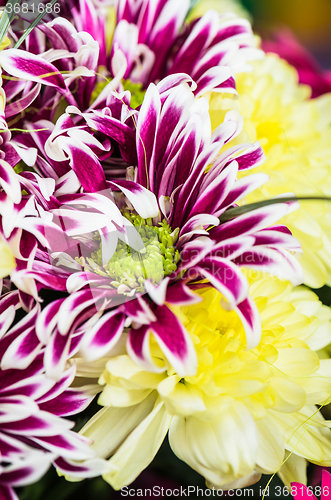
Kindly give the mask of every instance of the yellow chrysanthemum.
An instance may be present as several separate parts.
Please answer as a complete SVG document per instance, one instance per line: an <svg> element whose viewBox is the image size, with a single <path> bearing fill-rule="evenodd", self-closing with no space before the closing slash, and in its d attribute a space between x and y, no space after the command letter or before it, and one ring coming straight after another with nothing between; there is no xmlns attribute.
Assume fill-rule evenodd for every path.
<svg viewBox="0 0 331 500"><path fill-rule="evenodd" d="M213 129L221 123L225 112L234 108L239 110L244 117L244 128L242 134L237 138L238 142L260 141L266 155L266 162L259 168L270 176L269 182L246 198L248 203L286 193L294 193L299 196L331 196L331 93L313 100L309 99L310 91L308 86L299 85L296 71L284 61L273 55L267 55L265 59L251 64L254 68L252 72L236 75L236 81L239 98L223 98L218 94L210 94L210 112ZM305 283L316 288L326 284L331 284L331 208L328 202L308 202L300 202L301 208L294 212L283 221L300 241L304 252L301 262L305 272Z"/></svg>
<svg viewBox="0 0 331 500"><path fill-rule="evenodd" d="M2 241L0 241L0 279L9 275L13 270L16 266L15 258L11 249L8 244Z"/></svg>
<svg viewBox="0 0 331 500"><path fill-rule="evenodd" d="M331 310L320 303L314 293L302 287L293 290L289 283L255 275L250 277L250 293L260 311L263 328L262 341L256 349L246 350L242 324L235 312L224 310L221 305L221 294L209 286L198 292L203 300L198 305L173 309L185 325L194 342L198 358L198 370L195 376L180 378L166 360L168 370L155 373L145 371L134 363L126 353L123 343L108 361L100 380L104 387L98 403L105 406L80 432L93 440L93 448L103 459L112 455L109 463L110 471L102 476L116 489L131 483L152 460L168 432L171 446L176 455L205 477L208 484L219 488L240 487L257 480L260 473L279 472L286 483L293 480L305 481L305 459L331 467L331 431L314 405L326 404L331 395L331 360L320 360L315 351L330 343L331 335L330 321ZM78 361L78 370L83 376L96 374L101 364L100 359L94 367L90 365L85 369ZM152 349L154 361L164 361L162 352L154 342ZM282 466L287 452L292 452L287 460Z"/></svg>

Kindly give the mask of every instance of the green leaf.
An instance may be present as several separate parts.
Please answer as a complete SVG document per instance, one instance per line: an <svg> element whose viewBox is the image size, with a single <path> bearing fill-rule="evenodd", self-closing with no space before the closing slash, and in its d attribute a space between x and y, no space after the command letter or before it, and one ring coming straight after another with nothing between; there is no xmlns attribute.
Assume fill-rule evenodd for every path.
<svg viewBox="0 0 331 500"><path fill-rule="evenodd" d="M15 16L15 5L20 4L20 0L9 0L6 4L5 8L2 15L0 22L0 44L1 44L7 32L9 27Z"/></svg>
<svg viewBox="0 0 331 500"><path fill-rule="evenodd" d="M31 24L16 43L13 48L19 48L20 46L31 32L39 23L47 13L47 6L49 6L53 7L53 5L58 1L56 0L52 0L46 4L44 9Z"/></svg>

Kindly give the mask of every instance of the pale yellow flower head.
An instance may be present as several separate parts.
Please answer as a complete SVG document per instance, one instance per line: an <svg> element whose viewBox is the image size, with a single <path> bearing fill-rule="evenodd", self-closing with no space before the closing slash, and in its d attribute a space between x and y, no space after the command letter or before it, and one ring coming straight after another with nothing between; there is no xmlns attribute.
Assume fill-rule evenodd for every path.
<svg viewBox="0 0 331 500"><path fill-rule="evenodd" d="M294 193L298 196L331 196L331 93L311 100L309 86L299 85L296 70L275 55L267 55L264 60L252 62L253 72L236 75L236 81L239 98L224 98L219 94L210 94L210 114L213 128L217 127L222 121L224 114L230 109L238 109L244 118L244 130L237 139L238 143L260 141L266 155L266 161L259 169L270 176L270 181L247 197L248 203L286 193ZM313 287L320 287L326 283L331 284L331 205L327 202L308 202L300 202L301 208L290 215L283 221L300 241L304 252L300 262L305 270L305 283Z"/></svg>
<svg viewBox="0 0 331 500"><path fill-rule="evenodd" d="M262 340L257 348L246 350L242 324L236 313L222 309L220 293L209 286L198 291L203 301L197 305L172 309L185 325L195 345L198 358L197 375L180 378L166 360L155 342L151 344L154 361L161 360L167 363L166 371L159 373L148 372L135 364L122 347L123 354L115 355L106 362L106 367L99 381L104 387L98 403L105 406L83 429L82 433L94 441L93 448L103 458L111 457L109 463L110 471L103 476L116 490L132 482L153 459L168 432L171 446L176 455L205 477L208 484L220 488L243 486L257 480L260 473L280 472L284 481L305 480L305 459L327 466L331 466L331 432L315 405L325 405L331 396L331 360L320 360L316 352L331 342L330 309L322 305L315 294L303 287L293 289L289 283L252 273L249 277L251 294L260 312L263 330ZM287 450L293 453L283 466Z"/></svg>
<svg viewBox="0 0 331 500"><path fill-rule="evenodd" d="M10 247L6 242L2 241L0 241L0 279L5 277L9 275L13 270L16 266L15 258L12 251Z"/></svg>

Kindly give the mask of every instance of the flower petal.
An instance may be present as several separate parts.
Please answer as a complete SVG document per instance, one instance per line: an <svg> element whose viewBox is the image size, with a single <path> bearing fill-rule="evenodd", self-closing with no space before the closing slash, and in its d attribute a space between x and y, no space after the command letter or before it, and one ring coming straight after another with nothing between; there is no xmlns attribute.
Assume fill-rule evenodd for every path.
<svg viewBox="0 0 331 500"><path fill-rule="evenodd" d="M157 402L153 410L131 433L109 461L114 466L114 470L102 476L116 491L123 486L131 483L152 461L160 447L168 431L172 417L167 412L162 402Z"/></svg>
<svg viewBox="0 0 331 500"><path fill-rule="evenodd" d="M85 334L81 346L81 351L86 360L91 361L98 359L107 354L118 341L124 329L125 316L122 312L118 312L116 309L103 315L101 319L87 332Z"/></svg>
<svg viewBox="0 0 331 500"><path fill-rule="evenodd" d="M11 75L24 80L31 81L51 86L62 92L67 89L63 77L56 67L41 57L25 51L17 49L9 49L0 52L0 63L3 69Z"/></svg>

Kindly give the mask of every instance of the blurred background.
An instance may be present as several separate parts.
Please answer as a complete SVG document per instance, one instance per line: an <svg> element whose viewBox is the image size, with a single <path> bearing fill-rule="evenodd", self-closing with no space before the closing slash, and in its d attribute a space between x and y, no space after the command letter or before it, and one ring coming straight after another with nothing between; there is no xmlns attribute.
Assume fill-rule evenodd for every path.
<svg viewBox="0 0 331 500"><path fill-rule="evenodd" d="M242 3L245 7L252 15L254 30L260 34L265 39L270 38L274 32L285 27L290 29L298 39L318 60L321 65L326 68L331 68L331 0L242 0Z"/></svg>

